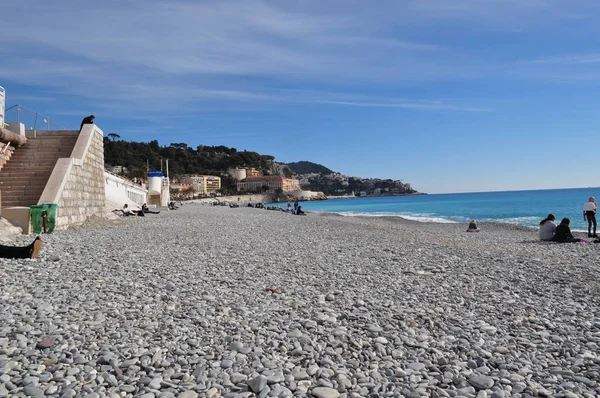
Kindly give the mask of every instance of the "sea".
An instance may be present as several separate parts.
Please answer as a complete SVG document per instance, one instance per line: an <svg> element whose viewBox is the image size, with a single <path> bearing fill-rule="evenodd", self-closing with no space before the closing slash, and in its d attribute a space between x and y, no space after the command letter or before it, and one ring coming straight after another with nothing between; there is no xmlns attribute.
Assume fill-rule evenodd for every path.
<svg viewBox="0 0 600 398"><path fill-rule="evenodd" d="M590 196L600 197L600 188L580 188L578 189L564 189L468 193L367 197L305 202L301 203L302 209L314 212L327 212L340 214L346 216L396 216L415 221L443 223L463 223L474 219L478 222L494 222L515 224L533 227L538 227L541 220L551 213L556 216L557 222L566 217L571 219L571 230L587 231L587 222L584 222L582 209Z"/></svg>

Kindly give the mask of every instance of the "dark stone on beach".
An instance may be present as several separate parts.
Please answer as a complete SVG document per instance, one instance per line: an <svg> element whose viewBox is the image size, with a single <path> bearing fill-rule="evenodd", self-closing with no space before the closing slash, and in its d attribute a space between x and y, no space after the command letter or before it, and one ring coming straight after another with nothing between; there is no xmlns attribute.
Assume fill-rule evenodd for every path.
<svg viewBox="0 0 600 398"><path fill-rule="evenodd" d="M51 347L55 343L55 339L49 337L43 339L39 342L37 344L37 348L44 349Z"/></svg>

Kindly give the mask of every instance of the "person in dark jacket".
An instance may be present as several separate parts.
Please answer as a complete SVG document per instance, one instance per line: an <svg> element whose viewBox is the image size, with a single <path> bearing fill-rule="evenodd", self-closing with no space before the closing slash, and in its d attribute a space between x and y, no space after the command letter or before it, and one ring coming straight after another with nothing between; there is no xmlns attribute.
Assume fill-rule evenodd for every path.
<svg viewBox="0 0 600 398"><path fill-rule="evenodd" d="M477 228L476 220L472 220L469 224L468 228L466 232L478 232L480 231L478 227Z"/></svg>
<svg viewBox="0 0 600 398"><path fill-rule="evenodd" d="M143 213L154 214L158 214L161 212L159 211L153 211L149 209L146 203L145 202L142 206L142 211Z"/></svg>
<svg viewBox="0 0 600 398"><path fill-rule="evenodd" d="M81 123L80 128L80 132L85 124L94 124L95 115L91 115L89 116L84 118Z"/></svg>
<svg viewBox="0 0 600 398"><path fill-rule="evenodd" d="M569 225L571 220L567 218L563 218L560 224L556 228L554 236L553 241L561 243L565 243L586 242L583 240L578 238L574 238L572 234Z"/></svg>
<svg viewBox="0 0 600 398"><path fill-rule="evenodd" d="M39 236L29 245L24 247L16 246L12 246L0 245L0 258L10 258L23 259L28 258L32 259L37 257L41 248L42 242Z"/></svg>

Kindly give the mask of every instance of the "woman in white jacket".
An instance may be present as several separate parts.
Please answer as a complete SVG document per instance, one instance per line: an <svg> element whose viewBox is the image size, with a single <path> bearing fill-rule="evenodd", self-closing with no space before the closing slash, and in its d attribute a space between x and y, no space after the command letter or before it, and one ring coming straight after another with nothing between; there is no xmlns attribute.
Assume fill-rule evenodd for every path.
<svg viewBox="0 0 600 398"><path fill-rule="evenodd" d="M541 221L540 224L539 236L541 241L552 241L554 237L555 231L557 226L555 222L555 216L552 214L548 214L547 218Z"/></svg>

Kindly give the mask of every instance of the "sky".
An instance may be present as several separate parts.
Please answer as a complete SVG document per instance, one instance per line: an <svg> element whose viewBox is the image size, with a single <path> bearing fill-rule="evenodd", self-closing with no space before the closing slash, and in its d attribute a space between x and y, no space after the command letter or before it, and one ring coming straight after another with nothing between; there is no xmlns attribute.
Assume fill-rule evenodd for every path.
<svg viewBox="0 0 600 398"><path fill-rule="evenodd" d="M196 0L56 1L23 0L2 5L0 83L6 90L7 108L18 103L47 116L38 118L37 127L45 117L53 128L77 129L82 118L92 113L105 134L114 133L129 141L158 141L162 145L184 142L190 146L221 145L272 155L282 162L309 160L351 176L403 179L420 192L440 193L600 186L596 160L600 138L600 2L551 0L387 0L371 1L341 0L315 1ZM23 120L32 128L34 113L23 111ZM17 119L13 109L7 112L7 121Z"/></svg>

